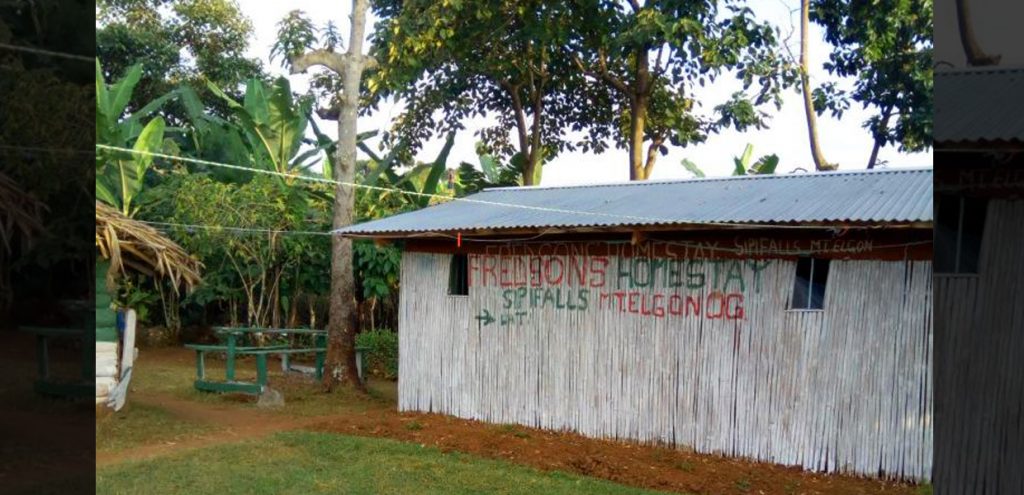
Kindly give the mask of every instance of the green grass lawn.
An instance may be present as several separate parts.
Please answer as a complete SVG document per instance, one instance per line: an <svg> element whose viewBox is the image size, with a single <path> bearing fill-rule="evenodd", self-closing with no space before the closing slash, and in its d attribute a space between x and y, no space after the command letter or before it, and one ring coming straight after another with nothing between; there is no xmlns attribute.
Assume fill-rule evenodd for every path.
<svg viewBox="0 0 1024 495"><path fill-rule="evenodd" d="M279 414L291 417L300 416L317 416L349 411L360 411L383 406L390 407L397 399L397 387L395 383L371 377L368 384L369 397L357 395L343 389L330 394L323 393L319 384L311 377L291 373L286 375L281 372L279 361L272 359L269 368L269 386L283 393L285 400L285 407L261 410L268 414ZM239 394L220 394L197 391L192 384L196 378L194 362L190 360L183 362L145 361L145 353L141 352L140 362L136 366L136 375L132 380L132 389L153 393L165 393L192 402L245 409L256 409L256 398ZM224 361L218 356L206 356L206 376L212 380L224 380ZM255 381L255 361L250 356L238 360L236 375L237 380ZM128 399L130 404L132 395L130 391Z"/></svg>
<svg viewBox="0 0 1024 495"><path fill-rule="evenodd" d="M213 426L193 421L184 420L159 407L143 404L129 400L123 409L106 417L98 418L96 422L96 450L100 452L117 451L151 443L173 442L196 437L214 430Z"/></svg>
<svg viewBox="0 0 1024 495"><path fill-rule="evenodd" d="M217 494L404 494L408 493L427 494L650 494L654 492L628 487L601 480L557 472L548 473L504 462L483 459L385 439L364 438L312 432L283 432L265 439L205 448L150 460L129 462L100 469L96 473L97 493L112 494L160 493Z"/></svg>

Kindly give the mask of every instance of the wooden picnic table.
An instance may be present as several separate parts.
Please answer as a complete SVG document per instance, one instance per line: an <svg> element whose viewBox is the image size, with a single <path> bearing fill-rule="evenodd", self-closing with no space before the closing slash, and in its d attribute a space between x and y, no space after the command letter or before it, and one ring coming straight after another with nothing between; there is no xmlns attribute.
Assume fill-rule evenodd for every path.
<svg viewBox="0 0 1024 495"><path fill-rule="evenodd" d="M214 331L224 343L220 345L187 344L186 347L197 351L197 378L194 385L197 390L215 392L238 392L259 395L263 393L268 381L267 356L271 354L281 355L283 371L303 371L290 365L291 354L315 354L315 364L312 371L317 380L322 378L326 351L327 331L314 329L261 328L241 327L214 327ZM245 344L254 334L277 335L283 336L294 335L309 335L313 337L314 343L313 347L303 348L293 348L286 344L259 345ZM205 365L205 356L206 352L224 352L226 356L225 361L225 382L206 380ZM236 380L236 358L241 355L252 355L256 357L257 377L255 382L245 382ZM357 369L360 379L363 380L362 365L364 348L357 348Z"/></svg>

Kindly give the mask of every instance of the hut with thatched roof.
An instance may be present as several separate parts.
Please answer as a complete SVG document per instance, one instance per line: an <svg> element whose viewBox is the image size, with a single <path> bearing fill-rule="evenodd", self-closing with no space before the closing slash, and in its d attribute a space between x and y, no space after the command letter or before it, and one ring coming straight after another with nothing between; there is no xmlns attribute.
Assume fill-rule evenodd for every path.
<svg viewBox="0 0 1024 495"><path fill-rule="evenodd" d="M117 279L128 270L170 280L175 291L183 285L187 291L201 281L200 271L203 265L174 242L149 225L129 218L110 206L96 201L96 245L98 253L96 275L96 404L106 403L118 410L123 404L134 355L134 310L125 310L124 331L121 335L117 330L117 316L111 307Z"/></svg>

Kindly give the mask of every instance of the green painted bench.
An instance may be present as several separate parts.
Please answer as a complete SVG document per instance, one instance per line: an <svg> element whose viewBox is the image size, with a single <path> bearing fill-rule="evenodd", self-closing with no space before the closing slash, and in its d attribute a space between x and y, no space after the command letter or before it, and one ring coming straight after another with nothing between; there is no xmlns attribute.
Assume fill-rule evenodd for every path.
<svg viewBox="0 0 1024 495"><path fill-rule="evenodd" d="M95 395L95 340L88 330L85 318L88 314L89 301L69 300L61 300L60 304L72 312L78 321L75 328L31 326L20 326L19 331L36 335L36 356L39 375L34 385L35 391L42 395L80 399ZM82 344L81 376L76 379L55 379L51 374L49 347L50 340L60 338L80 340Z"/></svg>
<svg viewBox="0 0 1024 495"><path fill-rule="evenodd" d="M215 332L225 343L217 345L201 344L186 344L185 347L196 351L196 366L197 378L193 385L197 390L224 393L243 393L261 396L268 382L267 355L280 355L283 371L303 371L290 364L290 356L297 354L315 354L315 363L311 371L317 380L322 378L326 352L326 330L232 327L214 327ZM286 336L293 335L308 335L313 337L313 348L294 348L284 344L260 345L244 344L253 341L254 334ZM210 352L225 353L225 381L209 381L206 376L205 363L205 355ZM256 358L257 377L255 382L236 381L236 358L243 355L252 355ZM363 355L367 349L357 347L357 369L360 379L364 381L363 372Z"/></svg>
<svg viewBox="0 0 1024 495"><path fill-rule="evenodd" d="M229 393L243 393L261 396L268 382L267 356L273 354L285 356L304 353L313 353L317 355L316 375L318 379L322 376L323 358L326 352L326 348L322 347L298 349L290 349L287 345L245 346L213 345L187 344L186 347L195 350L197 354L196 362L197 376L194 386L197 390L210 392ZM205 355L210 352L226 352L225 375L225 381L217 381L207 380L205 365ZM238 381L235 377L236 367L236 358L242 355L253 355L256 359L257 378L255 382Z"/></svg>

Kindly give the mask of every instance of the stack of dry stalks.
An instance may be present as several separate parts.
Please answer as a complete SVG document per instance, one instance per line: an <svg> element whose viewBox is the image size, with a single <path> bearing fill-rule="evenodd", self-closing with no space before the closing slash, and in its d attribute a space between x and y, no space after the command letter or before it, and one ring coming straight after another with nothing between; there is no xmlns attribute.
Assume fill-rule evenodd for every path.
<svg viewBox="0 0 1024 495"><path fill-rule="evenodd" d="M147 275L167 277L176 288L182 284L189 288L194 286L201 280L200 271L203 265L174 242L149 225L130 219L108 205L96 201L96 245L102 257L111 260L111 271L122 271L128 267Z"/></svg>

